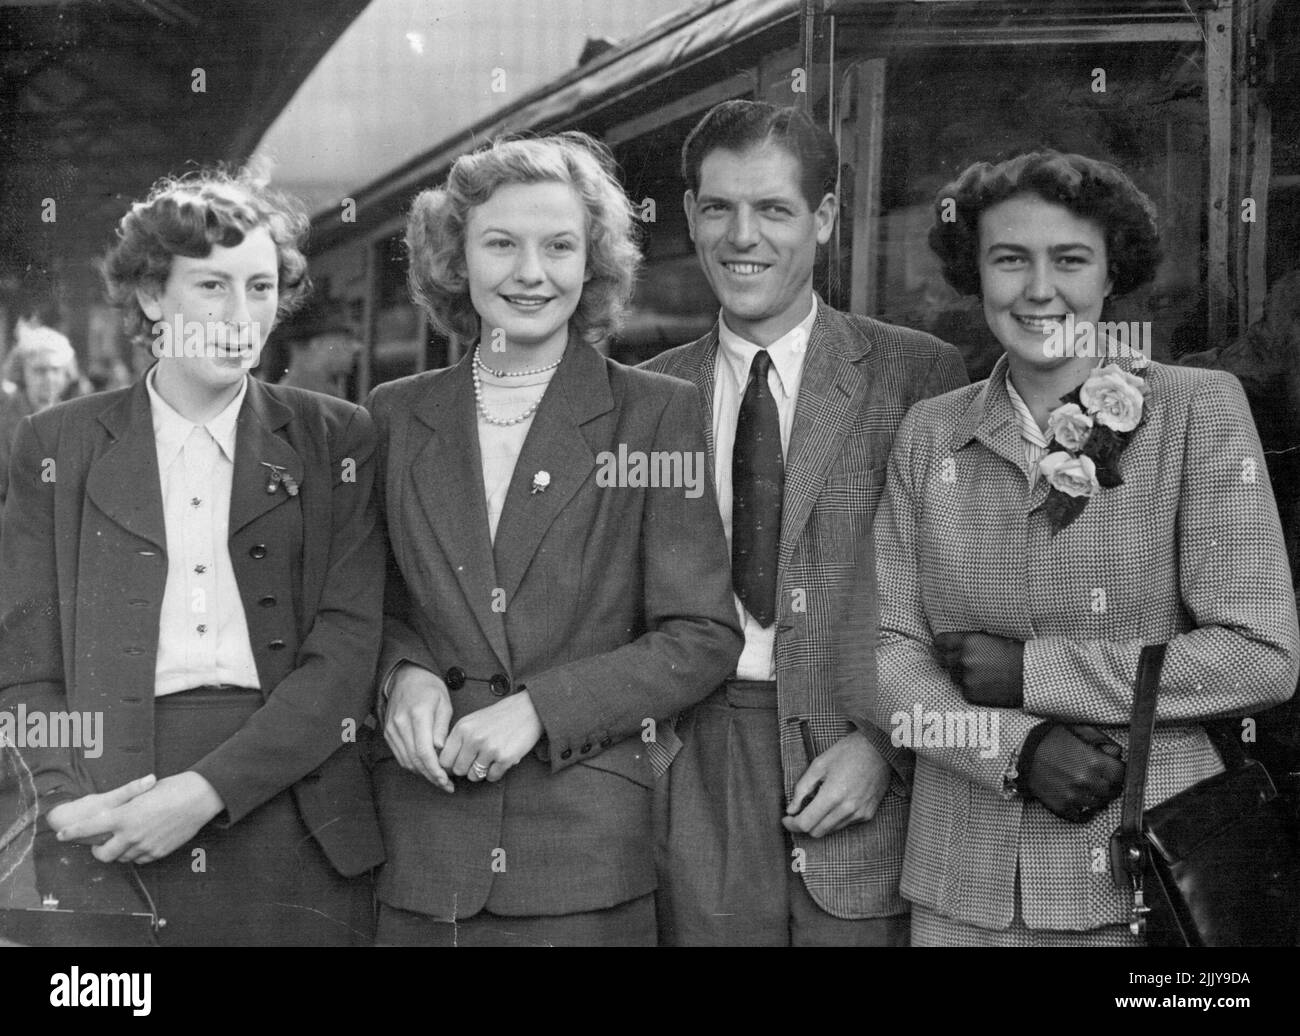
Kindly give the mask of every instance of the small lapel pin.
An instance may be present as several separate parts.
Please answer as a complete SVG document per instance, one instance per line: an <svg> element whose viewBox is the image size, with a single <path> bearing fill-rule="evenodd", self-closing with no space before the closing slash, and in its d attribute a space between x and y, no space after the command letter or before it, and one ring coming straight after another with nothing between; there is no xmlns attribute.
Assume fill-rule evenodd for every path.
<svg viewBox="0 0 1300 1036"><path fill-rule="evenodd" d="M290 497L298 495L299 487L296 481L284 467L265 462L260 462L263 467L269 468L268 479L265 489L268 494L274 494L279 484L283 483Z"/></svg>
<svg viewBox="0 0 1300 1036"><path fill-rule="evenodd" d="M533 476L531 492L533 494L544 492L550 483L551 477L548 472L544 470L540 470Z"/></svg>

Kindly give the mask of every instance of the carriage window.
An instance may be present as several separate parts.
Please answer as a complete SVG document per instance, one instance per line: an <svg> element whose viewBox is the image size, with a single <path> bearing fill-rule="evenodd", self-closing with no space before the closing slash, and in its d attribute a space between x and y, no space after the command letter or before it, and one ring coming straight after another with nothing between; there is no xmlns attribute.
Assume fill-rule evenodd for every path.
<svg viewBox="0 0 1300 1036"><path fill-rule="evenodd" d="M1159 211L1167 252L1154 283L1113 304L1105 317L1114 320L1150 320L1154 353L1160 359L1204 348L1203 254L1206 128L1203 49L1195 45L1144 45L1003 47L911 50L888 58L885 83L883 148L880 160L880 218L874 230L876 255L873 310L885 320L931 331L962 349L972 377L984 377L999 353L976 300L959 297L942 279L939 264L926 243L935 192L973 161L996 161L1042 145L1115 162L1150 196Z"/></svg>
<svg viewBox="0 0 1300 1036"><path fill-rule="evenodd" d="M680 154L686 136L704 112L699 112L618 147L616 154L624 173L624 185L641 219L645 272L639 280L628 318L610 352L618 359L631 364L652 357L663 350L692 340L708 331L717 315L717 302L700 270L691 243L682 202L684 187L680 172Z"/></svg>
<svg viewBox="0 0 1300 1036"><path fill-rule="evenodd" d="M417 359L424 347L419 311L412 303L406 281L407 259L403 233L399 233L384 239L376 244L374 343L371 359L371 384L375 385L416 372Z"/></svg>

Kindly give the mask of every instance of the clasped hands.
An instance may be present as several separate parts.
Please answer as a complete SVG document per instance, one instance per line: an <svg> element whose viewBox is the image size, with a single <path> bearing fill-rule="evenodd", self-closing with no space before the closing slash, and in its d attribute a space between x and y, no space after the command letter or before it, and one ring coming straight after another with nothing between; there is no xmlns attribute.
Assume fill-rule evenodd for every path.
<svg viewBox="0 0 1300 1036"><path fill-rule="evenodd" d="M1055 816L1077 824L1088 820L1122 793L1125 773L1121 745L1093 726L1046 721L1029 734L1018 760L1018 786L1025 797L1036 799ZM934 642L940 665L947 671L968 704L992 708L1020 708L1023 704L1023 642L975 631L938 633Z"/></svg>
<svg viewBox="0 0 1300 1036"><path fill-rule="evenodd" d="M450 774L469 777L470 781L498 781L542 738L543 726L527 691L516 692L489 706L462 716L453 726L450 693L441 677L413 663L402 663L394 673L385 716L383 734L400 766L419 774L447 793L455 792Z"/></svg>
<svg viewBox="0 0 1300 1036"><path fill-rule="evenodd" d="M145 864L163 858L195 836L199 830L225 808L222 799L206 779L192 770L158 780L151 774L104 793L91 794L57 805L48 812L46 819L59 841L93 845L92 855L102 862Z"/></svg>

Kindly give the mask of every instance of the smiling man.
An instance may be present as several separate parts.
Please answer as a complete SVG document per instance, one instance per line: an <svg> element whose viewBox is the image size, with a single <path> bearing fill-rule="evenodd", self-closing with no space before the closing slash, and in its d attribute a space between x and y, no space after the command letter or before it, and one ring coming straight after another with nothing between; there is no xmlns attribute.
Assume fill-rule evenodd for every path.
<svg viewBox="0 0 1300 1036"><path fill-rule="evenodd" d="M733 587L746 642L735 674L678 724L683 746L660 789L660 926L662 942L680 945L906 945L907 913L898 889L906 829L911 757L865 719L875 684L876 603L870 530L895 429L912 402L967 384L958 351L931 336L829 308L812 290L817 251L836 231L838 155L833 140L796 109L732 100L710 110L687 138L683 152L686 212L697 257L722 309L709 335L653 359L646 366L696 383L706 418L717 497L731 546Z"/></svg>

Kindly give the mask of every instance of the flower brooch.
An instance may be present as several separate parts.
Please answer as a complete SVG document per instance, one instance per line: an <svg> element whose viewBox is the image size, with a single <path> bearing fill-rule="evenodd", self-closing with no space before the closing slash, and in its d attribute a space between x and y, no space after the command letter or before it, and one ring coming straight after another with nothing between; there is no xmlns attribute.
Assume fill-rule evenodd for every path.
<svg viewBox="0 0 1300 1036"><path fill-rule="evenodd" d="M285 467L261 461L260 465L269 469L265 489L268 494L274 494L277 490L279 485L283 484L290 497L296 496L299 491L299 485Z"/></svg>
<svg viewBox="0 0 1300 1036"><path fill-rule="evenodd" d="M533 475L531 487L531 494L536 494L544 492L550 484L551 478L550 473L544 470L540 470Z"/></svg>
<svg viewBox="0 0 1300 1036"><path fill-rule="evenodd" d="M1063 397L1063 404L1050 413L1047 430L1050 437L1048 452L1038 463L1038 472L1051 486L1044 507L1054 535L1072 523L1087 505L1088 500L1103 488L1115 488L1124 483L1119 471L1119 457L1143 419L1145 398L1151 390L1143 378L1124 371L1114 363L1095 369L1080 387Z"/></svg>

